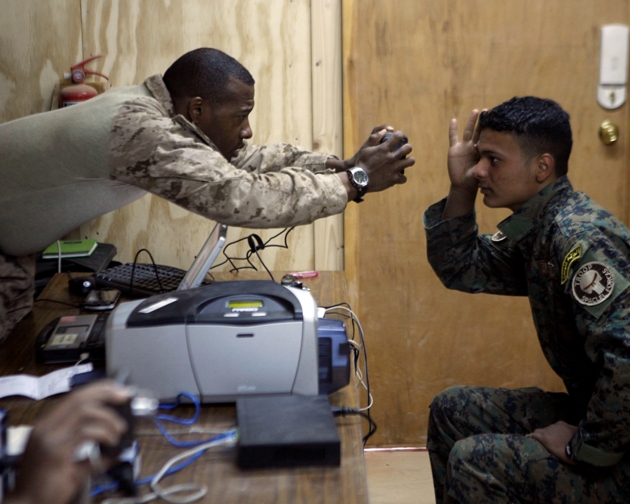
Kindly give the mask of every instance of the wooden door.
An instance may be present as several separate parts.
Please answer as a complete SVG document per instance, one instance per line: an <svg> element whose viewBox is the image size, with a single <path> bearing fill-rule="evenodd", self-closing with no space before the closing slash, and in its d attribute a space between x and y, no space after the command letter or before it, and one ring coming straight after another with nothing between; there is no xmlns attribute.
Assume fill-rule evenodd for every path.
<svg viewBox="0 0 630 504"><path fill-rule="evenodd" d="M385 446L423 445L426 440L428 407L434 395L448 386L462 384L513 387L536 385L550 390L562 390L562 385L545 361L536 338L527 299L465 294L444 289L427 262L422 215L427 206L447 195L449 183L446 168L448 120L457 116L461 127L473 108L492 107L514 96L533 95L555 99L570 113L575 140L568 176L576 187L628 222L627 129L627 104L614 111L605 111L596 102L601 24L628 22L628 0L615 0L604 3L593 0L536 0L506 2L502 0L396 0L345 0L343 6L344 60L344 122L346 155L355 151L373 126L385 121L405 131L413 145L416 166L408 171L409 183L382 193L368 195L365 202L346 211L346 267L351 292L366 334L370 376L375 402L372 412L380 427L371 444ZM510 212L486 209L479 200L477 208L481 232L495 232L497 223ZM621 138L615 146L605 147L598 138L598 127L606 117L620 126Z"/></svg>

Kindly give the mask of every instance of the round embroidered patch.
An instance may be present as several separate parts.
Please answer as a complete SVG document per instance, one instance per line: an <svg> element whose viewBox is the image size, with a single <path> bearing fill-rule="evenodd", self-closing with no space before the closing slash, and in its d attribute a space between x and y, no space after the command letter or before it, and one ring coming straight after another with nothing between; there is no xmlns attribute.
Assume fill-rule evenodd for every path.
<svg viewBox="0 0 630 504"><path fill-rule="evenodd" d="M494 242L499 242L504 240L508 237L503 233L504 232L498 231L491 237L491 239Z"/></svg>
<svg viewBox="0 0 630 504"><path fill-rule="evenodd" d="M612 295L615 283L613 272L605 264L598 262L589 262L580 268L573 277L572 286L573 293L577 301L582 304L588 306L593 306L601 303Z"/></svg>

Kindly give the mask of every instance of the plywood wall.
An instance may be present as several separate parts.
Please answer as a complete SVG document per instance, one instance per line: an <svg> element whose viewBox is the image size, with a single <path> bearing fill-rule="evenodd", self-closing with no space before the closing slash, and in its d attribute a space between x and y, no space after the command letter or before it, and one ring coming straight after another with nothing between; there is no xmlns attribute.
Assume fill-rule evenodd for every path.
<svg viewBox="0 0 630 504"><path fill-rule="evenodd" d="M45 0L0 0L0 122L49 109L53 87L73 63L99 53L104 57L90 64L90 68L109 75L112 86L138 84L152 74L163 73L174 60L186 51L203 46L219 48L238 59L250 70L256 81L256 106L251 119L256 144L284 141L341 155L341 76L340 1L309 0L238 0L224 1L188 0L184 2L165 0L59 0L52 2ZM115 244L118 249L118 260L129 261L140 248L148 248L158 262L186 268L202 245L214 223L149 194L135 203L86 224L80 228L80 235ZM343 268L342 217L338 216L295 229L289 236L289 250L274 248L263 251L262 257L270 269L339 269ZM228 235L229 242L253 231L231 228ZM281 230L257 231L265 240ZM234 254L243 256L245 249L237 246Z"/></svg>
<svg viewBox="0 0 630 504"><path fill-rule="evenodd" d="M25 2L18 0L0 0L0 123L50 109L52 92L55 85L72 64L81 58L81 31L80 0L59 0L55 2L41 1Z"/></svg>
<svg viewBox="0 0 630 504"><path fill-rule="evenodd" d="M379 426L373 445L420 445L425 442L429 403L444 387L459 384L511 387L536 386L558 391L563 387L546 362L539 348L526 299L464 294L444 289L428 264L422 218L425 208L447 195L449 184L446 168L449 120L454 116L464 123L473 108L491 107L516 95L537 95L558 100L571 115L575 142L569 174L573 184L628 222L627 106L612 112L602 110L596 102L599 55L599 27L606 23L628 23L628 1L616 0L603 4L594 0L574 0L507 2L500 0L399 0L395 2L344 0L344 117L346 153L360 145L370 125L387 122L407 132L417 164L407 171L408 183L379 194L368 195L365 202L346 209L346 267L353 299L365 329L370 359L370 376L375 402L373 414ZM621 140L613 147L602 146L597 135L599 124L608 117L621 127ZM478 216L482 232L495 232L497 223L510 212L489 210L477 204Z"/></svg>

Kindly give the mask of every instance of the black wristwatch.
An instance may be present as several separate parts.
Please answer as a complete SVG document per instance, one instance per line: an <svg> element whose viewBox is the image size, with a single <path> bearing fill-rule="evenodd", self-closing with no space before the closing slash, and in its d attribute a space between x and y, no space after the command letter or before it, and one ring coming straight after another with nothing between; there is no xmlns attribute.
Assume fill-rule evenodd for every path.
<svg viewBox="0 0 630 504"><path fill-rule="evenodd" d="M353 201L359 203L363 201L363 197L367 191L369 180L368 175L363 168L359 167L354 167L346 170L349 180L351 184L358 192L357 197Z"/></svg>

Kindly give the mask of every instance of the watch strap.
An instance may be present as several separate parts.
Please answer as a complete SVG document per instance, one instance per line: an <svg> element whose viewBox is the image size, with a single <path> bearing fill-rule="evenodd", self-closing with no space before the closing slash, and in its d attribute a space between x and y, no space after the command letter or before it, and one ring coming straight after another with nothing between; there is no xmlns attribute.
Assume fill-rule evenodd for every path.
<svg viewBox="0 0 630 504"><path fill-rule="evenodd" d="M354 202L359 203L363 201L364 201L363 197L367 191L367 187L360 188L356 187L358 193L356 197L353 200Z"/></svg>

